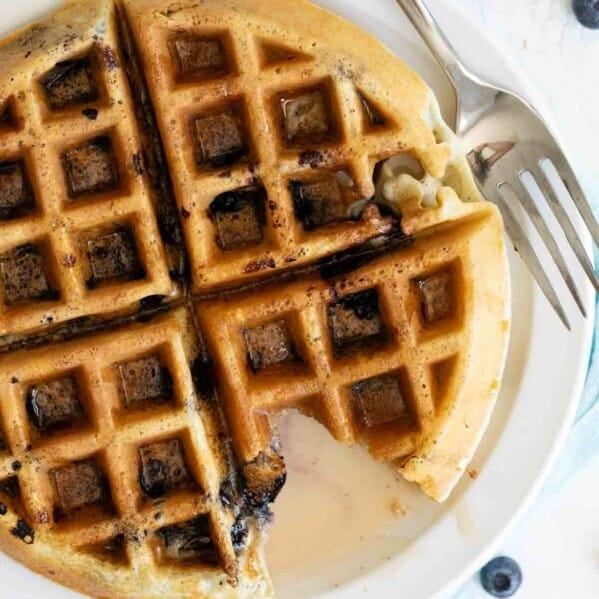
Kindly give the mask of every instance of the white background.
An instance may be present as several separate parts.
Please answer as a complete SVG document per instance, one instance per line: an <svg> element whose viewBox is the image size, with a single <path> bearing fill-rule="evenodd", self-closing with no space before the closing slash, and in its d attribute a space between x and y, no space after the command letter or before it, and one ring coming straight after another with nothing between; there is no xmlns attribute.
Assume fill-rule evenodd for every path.
<svg viewBox="0 0 599 599"><path fill-rule="evenodd" d="M599 139L599 31L584 30L571 14L571 0L452 0L453 4L465 12L501 43L507 54L518 63L545 97L546 103L552 111L555 123L588 194L599 206L599 153L597 146ZM599 597L599 457L595 460L556 496L537 504L504 545L502 551L520 561L524 575L524 583L517 599L595 599ZM471 581L460 595L460 599L481 599L488 596L476 581ZM435 9L435 2L430 0L431 10Z"/></svg>

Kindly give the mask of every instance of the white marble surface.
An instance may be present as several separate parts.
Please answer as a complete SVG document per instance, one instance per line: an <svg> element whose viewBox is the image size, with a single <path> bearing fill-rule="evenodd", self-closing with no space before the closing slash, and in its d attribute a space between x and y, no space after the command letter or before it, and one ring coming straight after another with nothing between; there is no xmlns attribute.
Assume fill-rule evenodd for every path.
<svg viewBox="0 0 599 599"><path fill-rule="evenodd" d="M599 201L599 166L597 158L597 140L599 136L599 32L583 28L576 20L571 10L571 0L451 0L453 4L473 19L497 41L502 45L506 52L530 78L537 89L544 95L547 105L552 112L558 131L568 150L569 155L586 187L587 193ZM434 11L435 0L429 2Z"/></svg>
<svg viewBox="0 0 599 599"><path fill-rule="evenodd" d="M512 59L516 61L544 96L556 126L589 196L599 205L599 162L597 148L599 137L599 31L586 30L578 24L571 12L569 0L452 0L454 4L466 13L499 42ZM559 599L567 597L586 599L599 598L599 457L595 460L557 495L535 505L504 544L500 551L517 559L523 568L524 584L516 596L520 599ZM460 599L482 599L488 596L474 578L460 593ZM435 1L431 0L430 5L434 12Z"/></svg>

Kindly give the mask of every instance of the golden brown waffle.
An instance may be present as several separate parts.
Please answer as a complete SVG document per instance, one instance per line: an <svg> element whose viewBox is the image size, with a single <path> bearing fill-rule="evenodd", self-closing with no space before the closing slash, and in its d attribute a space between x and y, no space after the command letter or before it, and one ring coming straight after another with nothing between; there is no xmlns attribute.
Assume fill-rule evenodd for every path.
<svg viewBox="0 0 599 599"><path fill-rule="evenodd" d="M452 151L444 141L446 128L441 122L435 132L424 118L435 104L428 89L403 65L397 62L388 70L389 53L369 38L360 57L347 53L365 34L349 24L332 23L328 13L305 3L254 1L248 15L247 4L236 1L209 1L194 9L193 4L127 0L123 2L137 46L149 50L141 56L169 161L188 247L193 292L202 293L233 286L285 269L318 260L390 230L391 224L375 210L364 211L357 223L349 219L350 204L374 194L373 170L378 161L409 148L432 176L442 178L456 167L446 168ZM468 177L464 177L463 199L479 198ZM326 209L319 205L325 197Z"/></svg>
<svg viewBox="0 0 599 599"><path fill-rule="evenodd" d="M276 433L275 414L293 408L316 417L343 443L365 442L374 458L390 462L437 501L447 497L478 444L496 397L507 343L508 280L500 217L494 207L481 202L466 165L430 91L411 70L359 29L302 0L202 0L87 0L69 3L58 13L0 43L0 490L0 546L28 566L82 592L101 597L267 597L273 595L262 552L270 504L285 481L285 467Z"/></svg>
<svg viewBox="0 0 599 599"><path fill-rule="evenodd" d="M202 356L190 317L182 308L147 323L63 344L10 354L0 360L0 382L3 454L0 460L0 525L4 550L37 570L61 582L97 596L147 597L170 596L263 596L269 588L259 552L261 543L250 536L249 549L238 558L232 543L241 541L246 531L223 500L229 468L218 416L210 397L198 394L192 374ZM239 579L239 586L233 592L227 581Z"/></svg>
<svg viewBox="0 0 599 599"><path fill-rule="evenodd" d="M64 321L108 313L132 312L148 296L171 297L177 293L168 271L176 268L161 240L158 198L144 169L141 137L136 127L135 112L124 70L120 66L115 26L113 8L109 2L81 2L27 32L4 43L0 50L4 67L0 83L0 97L7 110L5 126L0 129L0 303L0 337L46 328ZM29 60L28 68L23 68L23 60Z"/></svg>
<svg viewBox="0 0 599 599"><path fill-rule="evenodd" d="M489 396L498 390L504 346L500 343L485 344L486 339L505 339L507 323L504 319L506 290L499 217L492 206L476 206L455 226L421 235L410 248L390 252L346 274L322 273L298 281L197 303L197 315L210 351L216 361L221 397L225 404L237 453L248 462L271 444L270 419L282 410L297 409L320 420L337 440L348 443L365 442L376 459L394 462L408 479L419 483L432 498L444 500L466 465L490 414ZM486 351L472 352L471 348L484 346Z"/></svg>

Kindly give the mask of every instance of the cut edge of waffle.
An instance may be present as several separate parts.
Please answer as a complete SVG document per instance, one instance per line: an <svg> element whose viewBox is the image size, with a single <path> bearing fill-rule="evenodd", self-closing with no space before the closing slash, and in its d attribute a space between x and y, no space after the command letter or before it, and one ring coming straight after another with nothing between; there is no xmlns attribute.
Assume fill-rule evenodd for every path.
<svg viewBox="0 0 599 599"><path fill-rule="evenodd" d="M322 269L299 278L196 302L196 313L209 351L217 370L217 383L228 418L237 455L247 462L271 443L277 414L293 408L320 421L339 442L365 444L375 459L393 463L408 481L416 482L433 500L445 501L470 460L490 416L502 376L509 329L508 285L501 220L494 206L483 205L452 226L443 226L415 237L412 244L372 255L348 268ZM485 351L474 353L472 348L485 346Z"/></svg>

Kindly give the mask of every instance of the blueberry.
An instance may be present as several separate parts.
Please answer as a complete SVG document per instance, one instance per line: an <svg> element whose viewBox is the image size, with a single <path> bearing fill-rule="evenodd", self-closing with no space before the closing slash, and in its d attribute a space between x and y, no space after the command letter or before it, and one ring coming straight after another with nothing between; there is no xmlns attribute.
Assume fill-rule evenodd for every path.
<svg viewBox="0 0 599 599"><path fill-rule="evenodd" d="M573 0L573 8L577 18L583 26L593 29L599 29L599 0Z"/></svg>
<svg viewBox="0 0 599 599"><path fill-rule="evenodd" d="M512 558L501 556L493 559L486 564L480 572L481 583L484 589L492 596L502 598L510 597L516 593L522 582L522 573L518 564Z"/></svg>

